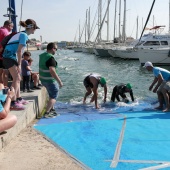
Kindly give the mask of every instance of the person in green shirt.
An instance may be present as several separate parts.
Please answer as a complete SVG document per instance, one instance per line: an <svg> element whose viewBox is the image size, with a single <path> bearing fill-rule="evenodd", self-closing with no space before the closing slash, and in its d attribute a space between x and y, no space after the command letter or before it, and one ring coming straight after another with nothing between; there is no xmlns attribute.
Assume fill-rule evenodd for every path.
<svg viewBox="0 0 170 170"><path fill-rule="evenodd" d="M54 105L58 96L58 94L59 88L60 88L64 85L63 84L60 78L57 73L58 69L57 61L55 60L54 55L57 49L57 48L56 44L51 42L47 46L47 51L39 55L39 70L40 80L42 84L46 89L48 93L49 97L49 100L46 107L46 111L44 115L45 119L46 118L52 117L57 115L56 111L55 113ZM58 86L59 84L59 87Z"/></svg>

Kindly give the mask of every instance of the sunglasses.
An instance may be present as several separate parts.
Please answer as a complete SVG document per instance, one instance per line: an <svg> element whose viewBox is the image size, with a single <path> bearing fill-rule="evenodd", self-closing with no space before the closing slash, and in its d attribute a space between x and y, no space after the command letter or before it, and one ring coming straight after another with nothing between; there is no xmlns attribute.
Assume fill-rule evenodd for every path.
<svg viewBox="0 0 170 170"><path fill-rule="evenodd" d="M53 49L57 50L57 48L53 47Z"/></svg>

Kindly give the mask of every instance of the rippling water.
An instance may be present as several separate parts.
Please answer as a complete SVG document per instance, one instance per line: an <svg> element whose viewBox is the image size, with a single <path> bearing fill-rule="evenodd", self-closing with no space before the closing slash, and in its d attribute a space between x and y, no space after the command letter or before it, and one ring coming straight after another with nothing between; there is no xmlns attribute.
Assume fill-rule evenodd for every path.
<svg viewBox="0 0 170 170"><path fill-rule="evenodd" d="M138 60L126 60L114 58L106 58L84 53L76 53L72 50L58 50L55 56L59 66L59 71L58 73L64 85L60 91L58 100L62 103L77 104L82 104L82 100L85 92L85 89L83 85L83 80L86 75L90 73L98 73L105 77L107 81L108 87L108 93L107 104L109 104L113 87L120 83L131 83L133 87L134 96L136 100L136 103L132 105L138 105L142 103L140 102L146 101L150 103L158 99L155 93L149 91L148 89L154 78L152 73L148 72L145 68L141 67ZM32 51L33 65L33 69L38 71L38 66L39 54L45 51ZM102 103L103 95L103 88L99 87L99 103ZM91 99L88 98L87 102ZM144 106L147 106L146 102Z"/></svg>

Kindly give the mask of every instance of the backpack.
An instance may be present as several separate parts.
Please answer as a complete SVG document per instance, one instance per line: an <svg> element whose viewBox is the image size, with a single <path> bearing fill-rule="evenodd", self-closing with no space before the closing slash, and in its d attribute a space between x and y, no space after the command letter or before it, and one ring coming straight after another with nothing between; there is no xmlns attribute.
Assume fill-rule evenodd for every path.
<svg viewBox="0 0 170 170"><path fill-rule="evenodd" d="M1 46L3 47L3 51L5 49L6 45L8 45L9 40L16 34L19 32L12 32L12 33L3 38L2 42L1 40ZM13 43L9 43L12 44L16 44L17 42Z"/></svg>

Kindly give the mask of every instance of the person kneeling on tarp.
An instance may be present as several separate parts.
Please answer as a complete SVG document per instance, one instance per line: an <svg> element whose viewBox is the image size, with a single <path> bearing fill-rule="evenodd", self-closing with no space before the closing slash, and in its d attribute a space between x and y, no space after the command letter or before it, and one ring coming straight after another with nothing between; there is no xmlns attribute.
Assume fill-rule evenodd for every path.
<svg viewBox="0 0 170 170"><path fill-rule="evenodd" d="M126 95L125 93L130 93L131 100L134 101L133 93L131 84L129 83L127 84L121 84L117 85L114 87L112 92L111 101L115 102L115 98L118 100L116 101L120 101L119 95L120 95L125 103L128 103L129 101L129 100Z"/></svg>

